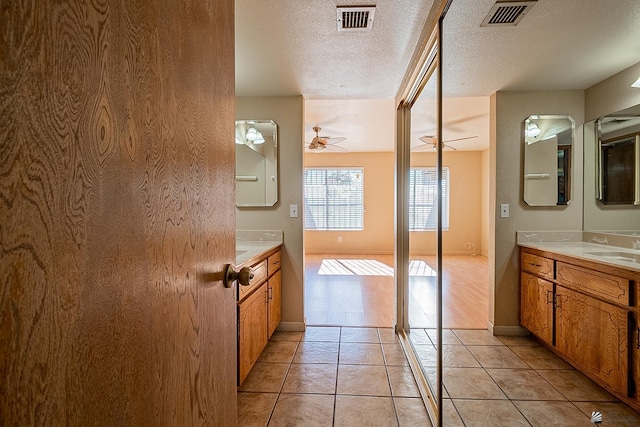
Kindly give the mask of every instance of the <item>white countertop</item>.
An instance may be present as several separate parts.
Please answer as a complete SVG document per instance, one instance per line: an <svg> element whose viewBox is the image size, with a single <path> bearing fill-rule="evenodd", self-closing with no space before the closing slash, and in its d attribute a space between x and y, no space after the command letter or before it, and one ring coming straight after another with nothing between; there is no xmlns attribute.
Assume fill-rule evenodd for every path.
<svg viewBox="0 0 640 427"><path fill-rule="evenodd" d="M518 245L524 247L546 251L568 256L588 261L593 261L612 266L619 267L640 272L640 250L634 250L615 246L577 241L559 241L555 242L545 241L531 241L527 242L519 241ZM637 262L630 260L634 258Z"/></svg>
<svg viewBox="0 0 640 427"><path fill-rule="evenodd" d="M280 230L237 230L236 235L236 265L240 265L250 259L263 254L283 244L283 232Z"/></svg>

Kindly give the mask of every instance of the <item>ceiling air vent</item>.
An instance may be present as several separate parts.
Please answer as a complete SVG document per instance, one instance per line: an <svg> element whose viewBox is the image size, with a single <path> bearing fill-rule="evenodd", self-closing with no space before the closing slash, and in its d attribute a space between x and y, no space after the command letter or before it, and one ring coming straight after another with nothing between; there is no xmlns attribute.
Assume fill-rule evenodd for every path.
<svg viewBox="0 0 640 427"><path fill-rule="evenodd" d="M375 12L375 6L337 6L337 31L367 31L372 28Z"/></svg>
<svg viewBox="0 0 640 427"><path fill-rule="evenodd" d="M522 1L499 1L495 3L483 21L480 27L487 26L514 26L518 24L538 0L524 0Z"/></svg>

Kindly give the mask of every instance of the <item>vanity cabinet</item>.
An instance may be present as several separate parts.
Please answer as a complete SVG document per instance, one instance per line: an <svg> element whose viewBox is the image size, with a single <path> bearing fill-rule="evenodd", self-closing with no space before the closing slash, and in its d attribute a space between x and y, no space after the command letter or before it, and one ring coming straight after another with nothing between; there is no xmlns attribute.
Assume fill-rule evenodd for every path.
<svg viewBox="0 0 640 427"><path fill-rule="evenodd" d="M630 295L637 295L637 285L640 280L640 273L622 268L529 248L521 248L520 313L521 324L542 341L545 345L586 375L635 408L640 410L640 397L636 388L640 374L640 360L638 318L638 304Z"/></svg>
<svg viewBox="0 0 640 427"><path fill-rule="evenodd" d="M257 259L252 259L238 267L251 266L254 276L248 286L240 286L238 293L238 384L242 383L259 357L271 336L281 321L281 292L280 247L264 254Z"/></svg>

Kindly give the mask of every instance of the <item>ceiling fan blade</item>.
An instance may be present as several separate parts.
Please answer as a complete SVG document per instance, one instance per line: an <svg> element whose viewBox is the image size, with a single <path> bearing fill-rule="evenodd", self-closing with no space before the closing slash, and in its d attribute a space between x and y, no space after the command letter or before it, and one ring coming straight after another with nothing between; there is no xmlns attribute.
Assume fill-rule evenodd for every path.
<svg viewBox="0 0 640 427"><path fill-rule="evenodd" d="M436 142L437 141L437 137L435 136L430 136L429 135L425 136L419 137L420 140L426 144L432 144Z"/></svg>
<svg viewBox="0 0 640 427"><path fill-rule="evenodd" d="M470 136L468 137L459 138L453 139L445 140L442 142L450 142L459 141L476 138L479 136Z"/></svg>
<svg viewBox="0 0 640 427"><path fill-rule="evenodd" d="M325 142L325 144L330 145L332 145L337 144L346 140L346 138L344 137L322 137Z"/></svg>
<svg viewBox="0 0 640 427"><path fill-rule="evenodd" d="M334 145L328 145L323 148L327 151L340 152L347 152L348 150L343 147Z"/></svg>
<svg viewBox="0 0 640 427"><path fill-rule="evenodd" d="M446 144L443 144L445 150L446 149L451 149L455 151L456 151L458 150L454 147Z"/></svg>

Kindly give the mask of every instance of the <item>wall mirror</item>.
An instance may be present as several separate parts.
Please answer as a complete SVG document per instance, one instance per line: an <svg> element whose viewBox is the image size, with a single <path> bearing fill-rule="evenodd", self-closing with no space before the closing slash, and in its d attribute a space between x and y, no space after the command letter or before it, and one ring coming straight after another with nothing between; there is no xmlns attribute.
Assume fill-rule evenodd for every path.
<svg viewBox="0 0 640 427"><path fill-rule="evenodd" d="M570 203L572 188L572 169L573 157L572 153L575 123L572 117L565 115L531 115L524 122L524 201L530 206L551 206L566 205Z"/></svg>
<svg viewBox="0 0 640 427"><path fill-rule="evenodd" d="M237 120L235 126L236 160L236 207L245 207L274 206L278 199L278 147L277 143L278 127L273 120Z"/></svg>
<svg viewBox="0 0 640 427"><path fill-rule="evenodd" d="M603 117L597 120L598 141L596 154L597 180L597 198L604 204L627 204L640 205L640 115L632 112L623 112L619 114Z"/></svg>

